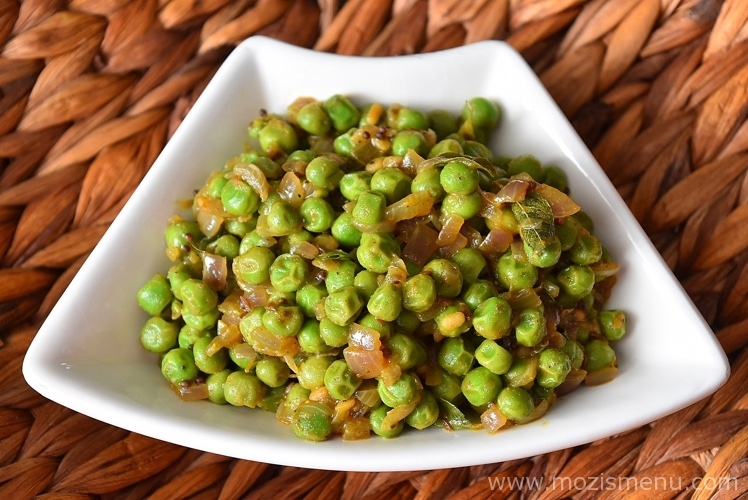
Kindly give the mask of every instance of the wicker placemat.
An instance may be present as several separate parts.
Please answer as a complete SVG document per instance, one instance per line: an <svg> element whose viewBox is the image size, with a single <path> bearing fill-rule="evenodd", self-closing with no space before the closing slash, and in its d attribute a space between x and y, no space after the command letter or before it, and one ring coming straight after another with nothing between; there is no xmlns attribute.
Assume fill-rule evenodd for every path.
<svg viewBox="0 0 748 500"><path fill-rule="evenodd" d="M145 498L297 498L561 498L744 498L748 497L748 341L748 176L748 2L742 0L361 0L47 0L3 0L0 9L0 388L0 498ZM733 376L714 396L648 426L592 444L523 460L448 470L400 473L347 473L297 469L231 459L171 445L108 426L47 401L28 387L20 374L23 355L40 324L226 55L237 42L257 33L320 50L376 56L432 51L492 38L508 40L528 60L593 151L717 335L732 361ZM499 481L501 478L567 478L546 490Z"/></svg>

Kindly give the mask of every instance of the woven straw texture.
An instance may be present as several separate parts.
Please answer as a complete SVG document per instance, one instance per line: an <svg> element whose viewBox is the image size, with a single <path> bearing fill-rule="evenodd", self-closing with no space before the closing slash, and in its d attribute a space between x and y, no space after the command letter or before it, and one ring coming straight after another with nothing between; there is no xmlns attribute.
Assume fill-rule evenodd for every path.
<svg viewBox="0 0 748 500"><path fill-rule="evenodd" d="M748 1L739 0L333 0L1 0L0 11L0 367L0 498L257 498L647 498L748 499L748 265ZM171 445L108 426L49 402L27 387L20 373L23 355L41 323L227 54L238 42L256 33L323 51L374 56L434 51L488 39L504 39L517 48L532 66L595 155L716 333L732 362L732 377L715 395L650 425L588 445L522 460L449 470L399 473L347 473L299 469L231 459ZM569 479L550 490L492 488L488 478L560 477ZM609 477L624 487L600 490ZM654 487L665 477L669 487Z"/></svg>

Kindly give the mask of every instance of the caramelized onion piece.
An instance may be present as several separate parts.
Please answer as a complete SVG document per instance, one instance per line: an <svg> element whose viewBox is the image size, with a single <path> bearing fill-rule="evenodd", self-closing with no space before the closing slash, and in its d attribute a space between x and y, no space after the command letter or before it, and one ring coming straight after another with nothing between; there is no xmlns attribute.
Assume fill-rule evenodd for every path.
<svg viewBox="0 0 748 500"><path fill-rule="evenodd" d="M273 334L263 327L260 327L253 330L251 336L253 348L259 353L273 356L282 357L286 355L296 355L300 349L299 343L295 337L281 337Z"/></svg>
<svg viewBox="0 0 748 500"><path fill-rule="evenodd" d="M369 351L380 350L382 346L379 332L375 330L356 323L352 323L348 335L348 345L355 348Z"/></svg>
<svg viewBox="0 0 748 500"><path fill-rule="evenodd" d="M211 238L217 235L224 221L223 217L203 211L198 211L196 215L196 221L202 233Z"/></svg>
<svg viewBox="0 0 748 500"><path fill-rule="evenodd" d="M507 424L507 418L501 413L497 404L492 404L481 414L480 418L484 429L491 434L493 434L497 432Z"/></svg>
<svg viewBox="0 0 748 500"><path fill-rule="evenodd" d="M179 397L184 401L194 401L203 400L208 398L208 389L207 384L203 383L195 384L175 385L175 389Z"/></svg>
<svg viewBox="0 0 748 500"><path fill-rule="evenodd" d="M233 167L233 172L237 175L249 185L256 190L259 195L261 200L264 201L268 198L271 188L264 173L256 165L249 163L239 163Z"/></svg>
<svg viewBox="0 0 748 500"><path fill-rule="evenodd" d="M615 378L618 373L618 367L607 367L596 371L587 373L587 374L584 380L586 386L594 386L603 384L609 382Z"/></svg>
<svg viewBox="0 0 748 500"><path fill-rule="evenodd" d="M460 216L453 213L446 218L440 231L436 242L439 247L444 247L453 244L457 238L464 223L464 219Z"/></svg>
<svg viewBox="0 0 748 500"><path fill-rule="evenodd" d="M421 397L419 396L412 401L411 403L393 408L387 412L385 417L381 423L381 428L391 430L395 428L399 422L403 420L416 408L420 401Z"/></svg>
<svg viewBox="0 0 748 500"><path fill-rule="evenodd" d="M382 350L365 350L350 346L343 350L345 360L352 372L362 379L369 379L377 377L387 365Z"/></svg>
<svg viewBox="0 0 748 500"><path fill-rule="evenodd" d="M203 267L202 279L209 287L215 291L221 291L225 289L228 275L227 260L224 256L204 252L202 255Z"/></svg>
<svg viewBox="0 0 748 500"><path fill-rule="evenodd" d="M504 253L511 245L514 239L514 235L508 231L502 228L495 228L491 230L483 241L478 247L479 250L485 253Z"/></svg>
<svg viewBox="0 0 748 500"><path fill-rule="evenodd" d="M421 224L414 230L412 235L403 249L402 254L403 258L412 262L421 267L427 262L438 248L437 242L438 234L437 232L424 224Z"/></svg>
<svg viewBox="0 0 748 500"><path fill-rule="evenodd" d="M303 186L298 176L291 172L287 172L279 183L277 190L281 198L295 208L299 208L303 202L306 196Z"/></svg>
<svg viewBox="0 0 748 500"><path fill-rule="evenodd" d="M547 184L539 184L535 186L535 191L550 204L554 218L562 218L570 216L580 211L581 207L574 202L570 197L561 191Z"/></svg>
<svg viewBox="0 0 748 500"><path fill-rule="evenodd" d="M424 216L430 213L434 204L434 198L428 191L419 191L409 195L390 205L386 208L385 215L385 220L398 222L403 220L412 219L416 217Z"/></svg>
<svg viewBox="0 0 748 500"><path fill-rule="evenodd" d="M530 186L528 181L520 179L512 179L493 197L494 203L508 203L521 201L525 199L527 191Z"/></svg>

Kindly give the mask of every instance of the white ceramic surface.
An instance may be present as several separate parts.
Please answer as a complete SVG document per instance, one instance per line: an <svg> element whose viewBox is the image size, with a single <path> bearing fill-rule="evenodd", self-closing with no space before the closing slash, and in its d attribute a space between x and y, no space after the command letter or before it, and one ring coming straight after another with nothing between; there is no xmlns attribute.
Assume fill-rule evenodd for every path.
<svg viewBox="0 0 748 500"><path fill-rule="evenodd" d="M513 49L501 42L484 42L439 53L393 58L356 58L317 53L259 37L246 40L230 55L42 326L24 359L23 374L30 385L47 398L101 421L155 438L219 454L284 465L341 470L416 470L473 465L526 457L581 444L646 424L712 393L728 378L729 364L712 333L589 152L527 65ZM629 335L616 345L620 367L619 377L604 386L580 389L563 398L539 421L490 435L482 431L411 431L394 440L374 438L365 441L310 443L297 438L268 412L203 403L183 403L176 397L159 373L156 356L147 353L139 346L138 333L146 317L135 302L135 292L153 274L168 269L162 240L166 219L176 211L175 201L188 198L212 170L219 168L244 145L247 124L261 108L280 113L298 96L325 98L336 93L347 94L357 102L403 103L426 110L440 107L457 113L466 99L480 95L499 101L503 109L503 123L492 139L492 148L506 154L532 153L567 170L573 198L595 218L596 233L623 267L609 305L628 312Z"/></svg>

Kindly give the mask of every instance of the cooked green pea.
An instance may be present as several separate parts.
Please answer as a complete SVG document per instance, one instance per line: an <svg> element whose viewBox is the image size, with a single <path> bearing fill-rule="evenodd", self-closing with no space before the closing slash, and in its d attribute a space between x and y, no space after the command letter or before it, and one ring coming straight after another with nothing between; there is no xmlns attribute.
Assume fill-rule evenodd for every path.
<svg viewBox="0 0 748 500"><path fill-rule="evenodd" d="M299 365L298 377L298 381L305 389L313 390L324 385L324 379L326 371L334 360L333 356L321 355L315 355L309 357Z"/></svg>
<svg viewBox="0 0 748 500"><path fill-rule="evenodd" d="M233 371L226 369L210 375L206 378L206 383L208 390L208 399L215 404L227 404L224 392L224 385L228 375Z"/></svg>
<svg viewBox="0 0 748 500"><path fill-rule="evenodd" d="M591 218L587 213L583 211L579 211L572 216L575 220L579 224L590 233L593 233L594 226L593 222Z"/></svg>
<svg viewBox="0 0 748 500"><path fill-rule="evenodd" d="M478 192L473 192L468 194L450 194L446 195L442 202L442 213L447 216L452 215L457 215L466 220L474 217L481 211L483 200Z"/></svg>
<svg viewBox="0 0 748 500"><path fill-rule="evenodd" d="M523 358L515 357L509 369L503 376L507 386L516 387L529 387L534 381L536 377L538 368L538 356L534 356L527 358Z"/></svg>
<svg viewBox="0 0 748 500"><path fill-rule="evenodd" d="M258 209L260 201L258 193L251 187L240 179L232 178L226 183L221 191L221 200L225 209L229 214L241 216L245 216L254 212Z"/></svg>
<svg viewBox="0 0 748 500"><path fill-rule="evenodd" d="M338 325L328 318L325 318L320 321L320 336L325 343L326 344L331 347L341 347L347 344L349 330L348 326L342 325Z"/></svg>
<svg viewBox="0 0 748 500"><path fill-rule="evenodd" d="M435 397L429 390L423 391L421 400L416 407L405 419L406 424L416 429L421 430L431 426L436 422L439 416L439 407Z"/></svg>
<svg viewBox="0 0 748 500"><path fill-rule="evenodd" d="M408 279L404 284L402 294L403 307L414 312L426 312L434 303L437 296L437 291L436 284L431 276L420 273Z"/></svg>
<svg viewBox="0 0 748 500"><path fill-rule="evenodd" d="M325 371L324 378L324 384L331 396L336 399L343 400L350 398L361 384L362 381L353 373L344 360L339 359L332 362Z"/></svg>
<svg viewBox="0 0 748 500"><path fill-rule="evenodd" d="M579 265L589 265L597 262L601 259L603 250L600 240L588 233L578 234L578 235L574 243L568 251L567 254L572 262Z"/></svg>
<svg viewBox="0 0 748 500"><path fill-rule="evenodd" d="M279 306L276 308L267 308L263 314L262 319L263 326L270 332L281 337L294 337L299 332L304 320L304 316L301 310L298 306Z"/></svg>
<svg viewBox="0 0 748 500"><path fill-rule="evenodd" d="M268 179L280 179L285 173L279 164L269 157L263 156L257 156L248 161L248 162L253 164L259 168Z"/></svg>
<svg viewBox="0 0 748 500"><path fill-rule="evenodd" d="M271 267L275 260L275 255L270 249L263 247L251 247L244 253L233 259L232 266L232 270L240 283L243 282L253 285L258 285L269 280Z"/></svg>
<svg viewBox="0 0 748 500"><path fill-rule="evenodd" d="M547 268L553 266L559 261L562 251L561 244L559 238L554 236L541 244L529 245L526 241L524 244L524 250L529 263L539 268Z"/></svg>
<svg viewBox="0 0 748 500"><path fill-rule="evenodd" d="M385 197L388 204L391 204L403 198L411 193L411 189L412 179L400 169L391 167L387 167L379 170L373 174L371 181L371 189L382 193Z"/></svg>
<svg viewBox="0 0 748 500"><path fill-rule="evenodd" d="M343 173L340 168L341 164L339 159L333 156L319 156L313 160L307 165L306 172L306 178L315 186L322 189L332 190L337 186L343 176Z"/></svg>
<svg viewBox="0 0 748 500"><path fill-rule="evenodd" d="M340 244L344 248L353 248L359 246L361 241L362 235L361 231L353 225L353 218L351 214L344 212L339 215L331 227L331 232L333 236Z"/></svg>
<svg viewBox="0 0 748 500"><path fill-rule="evenodd" d="M500 111L498 107L494 102L482 97L474 97L467 101L462 110L462 118L466 121L470 120L474 127L491 129L496 126L500 118Z"/></svg>
<svg viewBox="0 0 748 500"><path fill-rule="evenodd" d="M397 130L405 130L409 129L416 130L423 130L429 128L429 118L422 112L416 109L408 107L401 107L397 113L394 126Z"/></svg>
<svg viewBox="0 0 748 500"><path fill-rule="evenodd" d="M496 267L496 276L498 283L508 290L518 290L533 287L538 278L538 272L536 268L525 259L514 255L510 251L501 256Z"/></svg>
<svg viewBox="0 0 748 500"><path fill-rule="evenodd" d="M568 218L561 224L555 225L555 233L559 240L562 251L567 251L573 246L576 241L578 230L578 223L572 218Z"/></svg>
<svg viewBox="0 0 748 500"><path fill-rule="evenodd" d="M484 158L490 160L493 158L493 154L489 148L485 145L480 142L473 140L465 140L462 144L463 150L465 155L478 158ZM481 134L480 129L477 133Z"/></svg>
<svg viewBox="0 0 748 500"><path fill-rule="evenodd" d="M473 319L473 326L477 334L488 339L498 339L506 336L509 332L511 327L512 311L510 305L505 299L498 297L491 297L483 302L475 309Z"/></svg>
<svg viewBox="0 0 748 500"><path fill-rule="evenodd" d="M596 339L589 341L584 347L584 351L586 359L585 368L588 372L594 372L604 368L616 366L617 360L615 353L606 340Z"/></svg>
<svg viewBox="0 0 748 500"><path fill-rule="evenodd" d="M292 425L294 432L297 436L310 441L325 441L332 432L333 428L331 417L332 412L330 408L323 403L316 401L309 401L302 404L294 414Z"/></svg>
<svg viewBox="0 0 748 500"><path fill-rule="evenodd" d="M385 282L377 288L367 302L367 308L372 315L381 320L391 322L396 320L400 313L402 308L402 291L400 287L392 283Z"/></svg>
<svg viewBox="0 0 748 500"><path fill-rule="evenodd" d="M430 275L433 279L436 285L437 295L444 297L457 297L460 293L463 283L463 278L459 268L456 264L445 259L434 259L425 265L422 272L426 275Z"/></svg>
<svg viewBox="0 0 748 500"><path fill-rule="evenodd" d="M208 245L206 249L208 252L225 257L228 259L232 259L239 255L240 251L240 244L236 237L227 234L221 236Z"/></svg>
<svg viewBox="0 0 748 500"><path fill-rule="evenodd" d="M383 403L392 408L409 404L418 396L422 389L421 384L417 376L411 373L403 373L399 379L393 383L388 385L380 379L377 386L378 392Z"/></svg>
<svg viewBox="0 0 748 500"><path fill-rule="evenodd" d="M290 370L287 364L279 358L272 357L268 357L257 362L255 370L257 378L266 385L273 388L283 386L288 380L290 376Z"/></svg>
<svg viewBox="0 0 748 500"><path fill-rule="evenodd" d="M383 428L382 423L390 409L387 405L382 405L372 410L369 415L369 418L372 431L379 436L387 439L397 437L402 431L404 427L404 421L399 421L394 428Z"/></svg>
<svg viewBox="0 0 748 500"><path fill-rule="evenodd" d="M597 320L603 333L607 339L612 341L619 340L625 335L626 329L626 317L624 312L620 310L603 310L598 313Z"/></svg>
<svg viewBox="0 0 748 500"><path fill-rule="evenodd" d="M357 259L364 268L375 273L383 274L387 272L392 262L400 253L400 246L390 233L362 233L361 242L356 252Z"/></svg>
<svg viewBox="0 0 748 500"><path fill-rule="evenodd" d="M262 236L255 230L252 230L243 236L240 243L239 252L240 255L248 252L251 247L263 247L270 248L276 244L277 240L274 238Z"/></svg>
<svg viewBox="0 0 748 500"><path fill-rule="evenodd" d="M330 118L319 102L310 102L302 107L298 112L296 117L299 127L310 134L318 136L324 135L331 129L331 122Z"/></svg>
<svg viewBox="0 0 748 500"><path fill-rule="evenodd" d="M439 334L445 337L456 337L468 331L472 324L467 314L466 316L467 308L464 304L458 302L441 310L434 319Z"/></svg>
<svg viewBox="0 0 748 500"><path fill-rule="evenodd" d="M322 338L320 332L320 322L314 319L308 319L303 324L297 335L297 338L301 349L307 353L316 354L322 353L328 350L329 347Z"/></svg>
<svg viewBox="0 0 748 500"><path fill-rule="evenodd" d="M363 308L364 304L355 287L349 286L328 295L325 299L325 311L329 319L337 325L342 326L348 325L354 321Z"/></svg>
<svg viewBox="0 0 748 500"><path fill-rule="evenodd" d="M490 298L498 296L498 293L494 285L490 281L478 279L474 282L469 284L470 285L462 290L461 298L466 304L471 311L475 311L481 303Z"/></svg>
<svg viewBox="0 0 748 500"><path fill-rule="evenodd" d="M498 375L502 375L508 372L513 362L513 356L508 350L498 344L494 340L488 339L484 339L475 351L475 357L477 362L482 366L486 367L492 372Z"/></svg>
<svg viewBox="0 0 748 500"><path fill-rule="evenodd" d="M465 283L474 283L486 267L487 263L482 253L476 249L467 247L460 250L453 255L451 259L458 267Z"/></svg>
<svg viewBox="0 0 748 500"><path fill-rule="evenodd" d="M436 397L440 398L452 403L456 403L463 397L461 387L461 378L442 369L440 371L440 375L438 383L430 388Z"/></svg>
<svg viewBox="0 0 748 500"><path fill-rule="evenodd" d="M188 326L198 330L206 330L214 327L221 313L216 307L214 309L204 314L196 315L198 314L191 313L183 309L182 312L182 318Z"/></svg>
<svg viewBox="0 0 748 500"><path fill-rule="evenodd" d="M570 359L572 368L575 369L580 369L584 361L584 351L581 345L577 341L571 340L567 340L562 348L562 350L567 356Z"/></svg>
<svg viewBox="0 0 748 500"><path fill-rule="evenodd" d="M203 190L207 196L218 199L221 195L221 192L224 186L228 181L228 179L222 171L214 171L209 177L205 184Z"/></svg>
<svg viewBox="0 0 748 500"><path fill-rule="evenodd" d="M140 338L141 345L147 350L156 353L162 353L167 351L176 346L179 330L176 324L159 317L153 317L146 321L141 331Z"/></svg>
<svg viewBox="0 0 748 500"><path fill-rule="evenodd" d="M517 175L521 173L528 173L534 180L538 181L541 179L543 172L543 168L541 163L535 156L527 154L529 155L522 155L515 158L510 161L507 167L507 172L509 176Z"/></svg>
<svg viewBox="0 0 748 500"><path fill-rule="evenodd" d="M182 248L189 245L193 242L197 241L204 236L203 235L196 222L188 221L180 221L169 224L166 229L165 234L166 246L170 248Z"/></svg>
<svg viewBox="0 0 748 500"><path fill-rule="evenodd" d="M157 274L147 282L137 293L137 300L140 307L146 312L152 316L158 316L169 304L174 297L172 293L171 288L165 277L161 274Z"/></svg>
<svg viewBox="0 0 748 500"><path fill-rule="evenodd" d="M300 208L300 214L302 218L302 222L305 229L309 231L320 233L329 229L332 225L335 218L335 212L331 205L326 201L320 198L309 198L304 201Z"/></svg>
<svg viewBox="0 0 748 500"><path fill-rule="evenodd" d="M413 130L402 130L396 134L396 135L392 142L392 154L399 156L405 156L409 150L413 150L422 157L428 155L429 151L429 144L421 131Z"/></svg>
<svg viewBox="0 0 748 500"><path fill-rule="evenodd" d="M451 134L456 133L459 128L456 117L447 111L443 110L434 110L427 113L427 116L429 120L429 127L436 133L437 137L440 141L442 140Z"/></svg>
<svg viewBox="0 0 748 500"><path fill-rule="evenodd" d="M244 406L254 408L260 404L266 390L266 386L261 382L257 376L241 371L236 371L228 375L224 384L224 395L227 402L234 406Z"/></svg>
<svg viewBox="0 0 748 500"><path fill-rule="evenodd" d="M463 155L463 150L461 144L457 141L453 139L443 139L432 147L428 154L428 158L433 158L443 154L448 154Z"/></svg>
<svg viewBox="0 0 748 500"><path fill-rule="evenodd" d="M179 331L177 338L178 347L183 348L191 348L194 344L197 339L201 337L206 335L210 336L210 333L203 330L194 328L188 325L184 325Z"/></svg>
<svg viewBox="0 0 748 500"><path fill-rule="evenodd" d="M334 95L326 100L323 104L323 107L331 119L333 126L338 132L342 132L354 127L358 124L360 117L360 112L347 96L339 95Z"/></svg>
<svg viewBox="0 0 748 500"><path fill-rule="evenodd" d="M539 354L538 364L537 383L541 386L547 388L554 388L559 386L566 378L572 367L570 359L563 351L553 348L546 348Z"/></svg>
<svg viewBox="0 0 748 500"><path fill-rule="evenodd" d="M439 364L443 369L452 374L461 377L465 376L472 367L475 359L473 347L462 337L456 337L452 338L447 338L442 341L439 347L437 358Z"/></svg>
<svg viewBox="0 0 748 500"><path fill-rule="evenodd" d="M371 296L378 287L379 286L377 273L365 269L356 274L354 281L354 286L361 296L368 301Z"/></svg>
<svg viewBox="0 0 748 500"><path fill-rule="evenodd" d="M587 266L572 265L565 268L558 273L557 278L562 291L573 297L582 297L588 295L593 289L595 282L595 276L593 271Z"/></svg>
<svg viewBox="0 0 748 500"><path fill-rule="evenodd" d="M387 202L385 195L377 191L370 190L361 193L352 212L353 220L361 224L368 225L373 225L380 222L384 219Z"/></svg>
<svg viewBox="0 0 748 500"><path fill-rule="evenodd" d="M485 405L495 400L502 388L502 383L500 377L483 366L478 366L467 373L463 379L461 386L462 392L470 404L477 407Z"/></svg>
<svg viewBox="0 0 748 500"><path fill-rule="evenodd" d="M180 263L170 267L170 268L167 274L167 278L171 290L175 298L181 301L182 297L179 290L183 282L194 277L191 271L186 265Z"/></svg>
<svg viewBox="0 0 748 500"><path fill-rule="evenodd" d="M228 354L226 350L222 348L212 355L208 355L207 350L213 339L207 336L203 336L196 340L193 347L193 355L196 366L203 372L207 374L217 373L223 370L226 366L228 362Z"/></svg>
<svg viewBox="0 0 748 500"><path fill-rule="evenodd" d="M422 365L426 362L427 354L422 344L410 336L402 333L394 333L386 342L387 347L391 353L391 359L400 366L401 370L408 370Z"/></svg>
<svg viewBox="0 0 748 500"><path fill-rule="evenodd" d="M440 175L440 182L445 192L450 194L465 195L471 194L478 188L479 178L478 172L472 167L463 163L457 161L453 161L446 164L442 169Z"/></svg>
<svg viewBox="0 0 748 500"><path fill-rule="evenodd" d="M281 292L294 292L298 290L305 284L309 271L309 265L301 256L286 253L279 256L275 259L271 266L269 275L272 286L277 290Z"/></svg>
<svg viewBox="0 0 748 500"><path fill-rule="evenodd" d="M531 347L535 346L542 340L546 333L545 317L539 309L535 308L522 310L519 314L519 319L518 323L515 327L515 333L517 341L520 345Z"/></svg>
<svg viewBox="0 0 748 500"><path fill-rule="evenodd" d="M317 303L323 300L328 294L323 284L314 284L308 283L297 291L295 299L296 303L301 309L304 315L309 318L315 318Z"/></svg>
<svg viewBox="0 0 748 500"><path fill-rule="evenodd" d="M506 387L500 391L498 398L499 411L510 420L521 420L530 416L534 408L534 404L531 395L524 389L516 387Z"/></svg>
<svg viewBox="0 0 748 500"><path fill-rule="evenodd" d="M560 168L554 165L550 165L544 168L542 176L542 182L556 188L560 191L565 192L568 190L568 179L565 172Z"/></svg>
<svg viewBox="0 0 748 500"><path fill-rule="evenodd" d="M180 291L182 296L183 308L192 315L203 315L208 313L216 307L218 299L216 292L211 289L204 281L196 279L190 279L185 281L181 284Z"/></svg>
<svg viewBox="0 0 748 500"><path fill-rule="evenodd" d="M290 153L297 148L298 142L298 138L294 129L290 124L283 120L272 117L267 123L259 132L259 140L260 146L264 152L273 157L282 152Z"/></svg>
<svg viewBox="0 0 748 500"><path fill-rule="evenodd" d="M261 401L258 405L258 408L271 413L277 414L278 409L285 396L285 387L283 386L273 388L269 388Z"/></svg>
<svg viewBox="0 0 748 500"><path fill-rule="evenodd" d="M333 142L333 149L335 153L344 157L349 157L351 153L354 148L354 143L352 138L352 134L356 129L351 129L348 133L342 134L335 138Z"/></svg>
<svg viewBox="0 0 748 500"><path fill-rule="evenodd" d="M411 186L411 191L414 193L424 191L430 192L436 203L443 200L446 194L440 182L440 175L441 169L431 168L419 172L413 180Z"/></svg>
<svg viewBox="0 0 748 500"><path fill-rule="evenodd" d="M363 171L355 171L343 175L339 183L340 193L349 201L357 200L361 193L371 190L371 180L372 176L369 172Z"/></svg>
<svg viewBox="0 0 748 500"><path fill-rule="evenodd" d="M198 376L199 372L197 367L191 350L182 348L175 348L165 354L161 362L161 371L163 375L170 383L175 385L185 381L192 381Z"/></svg>
<svg viewBox="0 0 748 500"><path fill-rule="evenodd" d="M300 230L303 223L302 218L298 210L284 201L277 201L270 206L266 218L267 228L270 233L276 236L282 236L294 234Z"/></svg>

